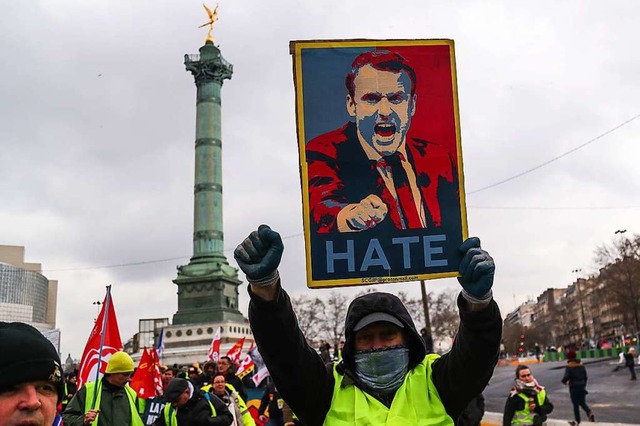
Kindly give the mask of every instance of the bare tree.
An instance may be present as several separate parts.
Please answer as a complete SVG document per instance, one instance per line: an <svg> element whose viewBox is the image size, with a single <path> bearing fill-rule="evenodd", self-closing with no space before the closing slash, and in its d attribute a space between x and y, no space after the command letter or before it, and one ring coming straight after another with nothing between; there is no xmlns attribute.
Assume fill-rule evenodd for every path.
<svg viewBox="0 0 640 426"><path fill-rule="evenodd" d="M505 351L512 355L520 353L518 351L520 345L520 336L523 332L522 326L519 324L511 324L506 321L503 324L503 342L505 346Z"/></svg>
<svg viewBox="0 0 640 426"><path fill-rule="evenodd" d="M398 294L399 299L400 299L407 309L414 322L417 329L419 330L424 327L423 310L422 302L420 298L410 298L406 292L400 291Z"/></svg>
<svg viewBox="0 0 640 426"><path fill-rule="evenodd" d="M327 338L332 343L332 347L336 348L344 336L344 327L347 308L347 298L342 294L335 291L332 291L324 302L325 308L322 315L321 334Z"/></svg>
<svg viewBox="0 0 640 426"><path fill-rule="evenodd" d="M623 317L626 330L636 333L640 332L640 235L634 235L631 239L621 235L615 242L609 245L603 245L596 250L596 260L600 267L599 281L607 288L603 295L612 303L617 305Z"/></svg>
<svg viewBox="0 0 640 426"><path fill-rule="evenodd" d="M379 291L376 287L372 286L367 286L362 288L362 291L358 292L355 296L354 298L357 298L361 296Z"/></svg>
<svg viewBox="0 0 640 426"><path fill-rule="evenodd" d="M457 297L458 291L454 289L449 289L429 296L430 303L431 323L434 338L445 339L453 339L457 332L459 325L459 316L457 308Z"/></svg>
<svg viewBox="0 0 640 426"><path fill-rule="evenodd" d="M302 294L292 298L292 304L298 320L298 324L305 337L312 340L320 333L325 310L325 304L323 300L317 297L312 297Z"/></svg>

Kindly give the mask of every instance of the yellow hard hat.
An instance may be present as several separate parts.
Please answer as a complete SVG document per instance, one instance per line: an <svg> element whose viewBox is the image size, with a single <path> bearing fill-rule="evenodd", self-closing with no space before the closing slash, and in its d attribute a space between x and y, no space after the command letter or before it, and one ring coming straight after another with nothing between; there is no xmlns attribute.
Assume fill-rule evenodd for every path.
<svg viewBox="0 0 640 426"><path fill-rule="evenodd" d="M109 359L105 373L109 374L120 373L130 373L134 371L134 363L131 357L125 352L121 351L113 353Z"/></svg>

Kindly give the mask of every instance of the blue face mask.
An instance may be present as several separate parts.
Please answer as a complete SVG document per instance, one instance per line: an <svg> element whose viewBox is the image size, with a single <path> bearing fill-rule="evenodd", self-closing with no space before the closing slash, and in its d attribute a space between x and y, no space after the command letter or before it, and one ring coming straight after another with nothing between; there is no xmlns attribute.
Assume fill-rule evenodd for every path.
<svg viewBox="0 0 640 426"><path fill-rule="evenodd" d="M355 374L363 383L382 394L395 392L403 382L408 370L409 354L409 350L406 346L402 345L388 348L360 351L355 354Z"/></svg>

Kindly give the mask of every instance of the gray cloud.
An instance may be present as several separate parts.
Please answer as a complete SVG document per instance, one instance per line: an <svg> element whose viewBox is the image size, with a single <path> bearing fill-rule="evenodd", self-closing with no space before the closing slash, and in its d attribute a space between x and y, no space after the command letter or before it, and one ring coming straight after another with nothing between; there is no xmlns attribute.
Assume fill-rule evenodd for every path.
<svg viewBox="0 0 640 426"><path fill-rule="evenodd" d="M51 271L47 276L60 280L58 322L63 332L62 349L79 357L97 312L91 302L103 298L105 285L112 284L123 339L136 332L138 318L172 315L176 311L175 265L186 262L191 254L195 87L182 62L184 53L196 53L206 34L196 27L206 19L200 2L87 2L69 1L9 2L0 18L5 65L0 70L0 192L3 202L0 212L0 243L26 245L28 260L42 262L44 269L77 268L72 271ZM305 291L305 278L293 87L288 40L346 38L455 38L466 184L468 192L517 174L579 145L638 113L640 58L635 54L640 5L631 0L607 4L544 1L525 5L504 1L451 3L406 1L394 6L379 1L263 2L239 1L220 4L220 19L213 33L226 59L234 64L234 77L223 85L223 173L226 246L229 250L259 223L270 223L287 238L282 270L285 286L295 293ZM611 240L617 228L632 229L638 210L492 210L473 207L640 206L638 120L566 158L514 181L468 196L470 234L479 235L498 263L495 294L504 311L551 286L566 286L574 278L571 269L589 269L597 245ZM122 268L81 269L90 266L119 264L176 257L183 259ZM428 284L436 288L453 287L456 280L440 280ZM409 287L418 294L417 284L384 286L391 291ZM241 289L241 306L246 312L247 296Z"/></svg>

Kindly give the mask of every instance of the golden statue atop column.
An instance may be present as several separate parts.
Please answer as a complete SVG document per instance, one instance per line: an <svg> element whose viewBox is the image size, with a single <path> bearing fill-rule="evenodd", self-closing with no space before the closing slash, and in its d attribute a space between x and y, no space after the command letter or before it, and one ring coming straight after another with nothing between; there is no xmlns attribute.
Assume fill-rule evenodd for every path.
<svg viewBox="0 0 640 426"><path fill-rule="evenodd" d="M209 8L203 3L203 6L207 13L209 17L209 22L205 23L198 27L199 28L205 27L205 26L209 25L209 29L205 41L209 41L214 42L212 35L212 31L215 23L218 19L218 5L217 3L213 11Z"/></svg>

